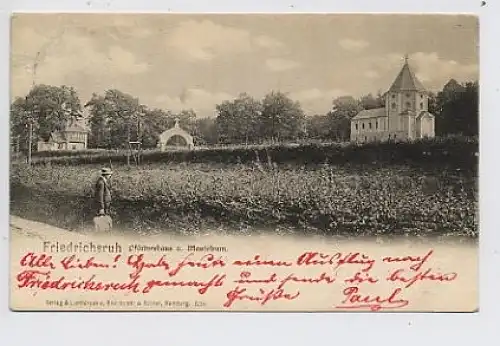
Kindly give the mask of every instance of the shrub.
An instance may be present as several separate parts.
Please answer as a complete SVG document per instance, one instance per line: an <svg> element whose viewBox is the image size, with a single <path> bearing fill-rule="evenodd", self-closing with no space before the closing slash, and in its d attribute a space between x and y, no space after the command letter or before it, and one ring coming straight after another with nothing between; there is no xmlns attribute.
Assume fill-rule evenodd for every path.
<svg viewBox="0 0 500 346"><path fill-rule="evenodd" d="M292 164L296 165L321 164L327 163L335 165L409 165L429 167L436 166L443 166L475 172L477 170L479 145L477 138L456 137L426 139L410 142L392 142L357 144L353 143L345 144L332 143L328 144L319 144L315 143L298 145L267 145L245 146L226 148L211 148L187 151L183 150L162 152L158 151L145 151L141 157L141 164L164 163L185 163L247 164L255 162L267 162L271 161L277 164ZM57 152L38 153L34 160L34 164L71 165L94 164L107 165L111 163L116 164L126 163L127 157L126 151L109 151Z"/></svg>

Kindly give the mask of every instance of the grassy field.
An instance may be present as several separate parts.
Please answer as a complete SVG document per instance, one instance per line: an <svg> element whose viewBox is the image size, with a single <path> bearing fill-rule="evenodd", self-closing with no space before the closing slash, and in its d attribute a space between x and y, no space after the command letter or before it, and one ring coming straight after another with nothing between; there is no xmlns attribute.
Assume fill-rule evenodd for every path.
<svg viewBox="0 0 500 346"><path fill-rule="evenodd" d="M256 162L247 164L199 163L158 163L129 168L122 165L114 165L115 174L113 178L114 202L114 218L118 228L144 233L170 232L199 233L205 228L244 233L265 229L277 232L304 234L312 233L354 235L457 235L476 237L478 233L478 221L476 216L477 194L477 179L473 171L437 168L433 170L404 165L317 165L313 167ZM91 206L91 189L101 166L95 164L75 166L35 166L30 169L22 165L14 165L11 170L11 209L14 214L68 228L78 229L89 224L95 211Z"/></svg>

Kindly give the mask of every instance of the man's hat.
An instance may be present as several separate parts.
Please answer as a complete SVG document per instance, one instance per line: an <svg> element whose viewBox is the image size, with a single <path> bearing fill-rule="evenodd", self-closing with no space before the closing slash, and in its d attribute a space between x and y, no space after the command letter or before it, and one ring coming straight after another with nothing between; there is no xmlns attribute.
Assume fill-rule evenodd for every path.
<svg viewBox="0 0 500 346"><path fill-rule="evenodd" d="M101 174L104 175L111 175L113 173L111 169L109 168L102 168L101 170Z"/></svg>

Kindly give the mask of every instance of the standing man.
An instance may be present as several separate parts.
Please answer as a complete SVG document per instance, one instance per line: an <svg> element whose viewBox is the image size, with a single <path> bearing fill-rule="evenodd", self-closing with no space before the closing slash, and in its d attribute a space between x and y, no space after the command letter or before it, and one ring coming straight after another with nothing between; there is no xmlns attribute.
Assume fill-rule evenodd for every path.
<svg viewBox="0 0 500 346"><path fill-rule="evenodd" d="M105 215L109 216L110 214L111 197L110 184L110 178L112 174L112 170L109 168L101 168L101 175L98 179L96 183L96 197L98 208L99 208L98 215Z"/></svg>

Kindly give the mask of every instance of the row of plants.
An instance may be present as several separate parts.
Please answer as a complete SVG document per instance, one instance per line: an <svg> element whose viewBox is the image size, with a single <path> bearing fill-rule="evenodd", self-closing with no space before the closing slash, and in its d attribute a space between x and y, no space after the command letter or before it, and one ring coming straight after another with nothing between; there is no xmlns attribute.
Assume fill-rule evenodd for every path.
<svg viewBox="0 0 500 346"><path fill-rule="evenodd" d="M368 164L377 163L381 164L434 165L446 165L468 170L475 170L478 163L479 144L477 138L454 137L421 140L409 142L389 142L358 144L354 143L346 144L333 143L325 144L275 145L246 147L216 148L208 148L196 150L161 151L146 151L142 153L141 160L142 164L159 163L221 163L228 164L262 162L267 162L271 161L277 164L321 164L326 163L335 165L356 164ZM127 151L103 151L55 152L38 153L34 160L34 164L71 165L100 164L122 164L127 162Z"/></svg>
<svg viewBox="0 0 500 346"><path fill-rule="evenodd" d="M474 237L478 236L477 203L477 179L460 171L448 170L430 173L405 166L378 167L362 166L340 167L328 166L312 169L263 164L251 166L241 164L219 167L209 164L184 164L156 164L130 168L117 165L112 182L114 196L113 207L117 228L140 232L201 232L206 229L221 229L239 232L268 229L299 233L343 234L352 236L381 234L390 235L404 234L419 235L456 235ZM101 166L95 165L86 166L14 167L11 171L11 208L14 213L67 228L87 227L95 212L92 205L92 187Z"/></svg>

